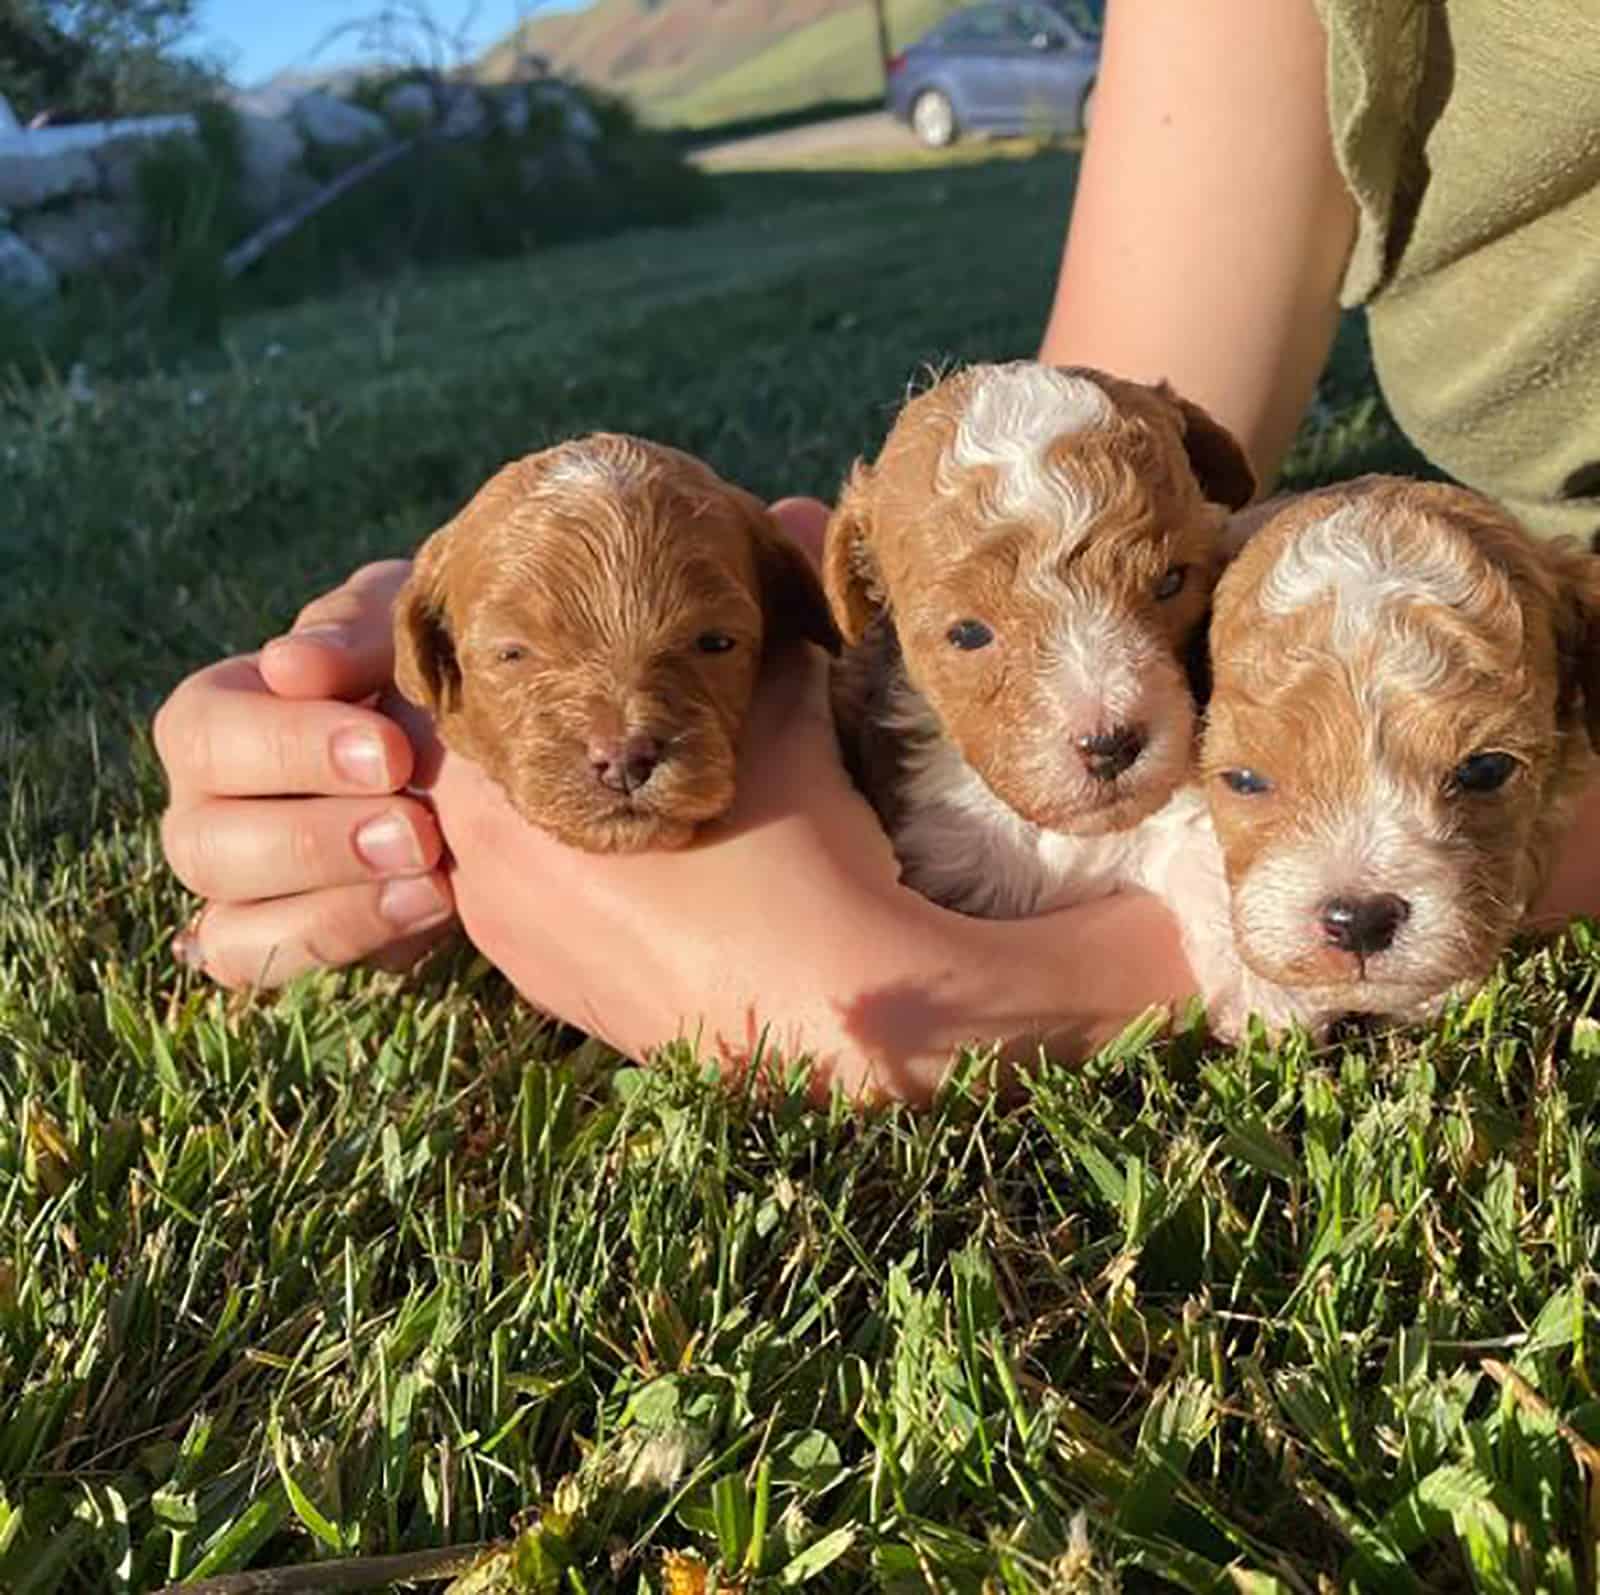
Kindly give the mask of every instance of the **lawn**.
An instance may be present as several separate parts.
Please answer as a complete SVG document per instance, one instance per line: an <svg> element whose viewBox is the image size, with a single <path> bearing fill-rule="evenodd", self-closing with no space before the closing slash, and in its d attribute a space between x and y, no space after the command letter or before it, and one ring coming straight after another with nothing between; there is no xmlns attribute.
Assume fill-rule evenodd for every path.
<svg viewBox="0 0 1600 1595"><path fill-rule="evenodd" d="M1600 1401L1596 1400L1600 953L1588 931L1516 953L1488 989L1429 1034L1336 1046L1220 1049L1139 1024L1085 1068L1041 1060L1014 1101L984 1094L987 1059L971 1055L935 1110L863 1118L729 1092L680 1052L637 1070L530 1012L464 947L407 981L364 973L313 978L274 998L225 997L174 965L168 939L187 911L157 853L161 785L144 733L152 707L185 669L282 628L304 597L366 557L409 549L506 456L598 424L642 431L695 450L760 492L831 491L924 363L1030 353L1044 318L1073 170L1066 155L928 169L719 176L725 212L690 231L630 234L491 267L400 279L231 326L225 350L161 372L0 393L0 779L8 822L0 856L0 1589L127 1592L234 1570L521 1538L476 1587L579 1591L1049 1591L1594 1590L1600 1504ZM1293 461L1296 482L1409 460L1373 393L1359 325L1348 326Z"/></svg>

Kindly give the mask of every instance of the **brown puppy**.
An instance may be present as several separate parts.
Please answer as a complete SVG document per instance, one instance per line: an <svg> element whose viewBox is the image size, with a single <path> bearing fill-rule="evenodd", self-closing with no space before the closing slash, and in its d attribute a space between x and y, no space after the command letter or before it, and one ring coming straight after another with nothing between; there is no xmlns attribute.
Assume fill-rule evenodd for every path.
<svg viewBox="0 0 1600 1595"><path fill-rule="evenodd" d="M1250 540L1218 585L1211 634L1214 683L1203 747L1203 772L1226 869L1237 949L1252 971L1317 1010L1416 1018L1434 1011L1451 991L1482 982L1537 896L1600 741L1600 559L1535 541L1487 499L1457 487L1372 477L1288 500Z"/></svg>
<svg viewBox="0 0 1600 1595"><path fill-rule="evenodd" d="M1227 509L1249 501L1255 482L1240 445L1204 412L1170 392L1093 371L1022 362L962 369L902 409L875 465L857 464L827 531L823 580L849 651L835 671L835 709L848 762L894 840L906 883L952 908L1006 918L1140 883L1159 891L1184 833L1204 812L1197 795L1181 815L1168 802L1190 776L1197 725L1185 660L1200 631L1219 566Z"/></svg>
<svg viewBox="0 0 1600 1595"><path fill-rule="evenodd" d="M816 575L759 502L683 452L632 437L601 433L558 445L507 465L421 549L395 610L396 680L406 698L434 712L445 745L475 761L502 785L522 816L570 844L597 852L680 847L697 826L725 812L734 796L736 750L764 647L802 637L836 652L838 640Z"/></svg>

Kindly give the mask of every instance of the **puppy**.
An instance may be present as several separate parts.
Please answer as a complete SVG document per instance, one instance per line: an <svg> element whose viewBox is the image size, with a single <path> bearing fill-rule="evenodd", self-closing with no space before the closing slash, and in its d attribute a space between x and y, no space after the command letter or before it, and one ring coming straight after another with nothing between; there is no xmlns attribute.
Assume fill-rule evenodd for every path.
<svg viewBox="0 0 1600 1595"><path fill-rule="evenodd" d="M1089 370L1021 362L965 368L909 402L899 415L875 465L857 463L826 532L823 582L848 650L834 670L834 709L847 762L891 835L906 883L946 906L991 918L1022 916L1134 884L1160 889L1206 812L1198 790L1172 804L1191 776L1197 720L1186 663L1202 633L1228 513L1251 499L1256 482L1239 443L1202 410L1171 392Z"/></svg>
<svg viewBox="0 0 1600 1595"><path fill-rule="evenodd" d="M636 438L601 432L509 463L422 549L396 604L397 686L407 698L433 712L444 743L486 769L525 818L572 845L595 852L682 847L699 825L724 813L734 797L736 750L764 648L800 637L836 652L837 637L817 576L758 501L683 452Z"/></svg>
<svg viewBox="0 0 1600 1595"><path fill-rule="evenodd" d="M1201 764L1231 894L1231 921L1238 951L1251 971L1318 1015L1360 1012L1407 1020L1430 1016L1450 993L1482 982L1538 895L1600 742L1600 559L1534 540L1489 500L1458 487L1373 477L1291 499L1250 540L1218 585L1210 634L1214 680Z"/></svg>

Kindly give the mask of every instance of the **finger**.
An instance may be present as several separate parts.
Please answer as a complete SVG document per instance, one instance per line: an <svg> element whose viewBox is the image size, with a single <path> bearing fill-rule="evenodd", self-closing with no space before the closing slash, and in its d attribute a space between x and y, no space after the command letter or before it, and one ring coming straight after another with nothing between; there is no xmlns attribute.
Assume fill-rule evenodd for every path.
<svg viewBox="0 0 1600 1595"><path fill-rule="evenodd" d="M814 563L820 563L825 529L830 512L828 507L816 498L783 498L771 504L771 512L787 535L804 549Z"/></svg>
<svg viewBox="0 0 1600 1595"><path fill-rule="evenodd" d="M395 598L410 570L410 561L390 560L363 566L339 587L304 606L288 633L265 644L260 661L262 678L273 692L287 698L360 700L382 689L393 677L392 615Z"/></svg>
<svg viewBox="0 0 1600 1595"><path fill-rule="evenodd" d="M445 926L454 910L449 883L437 872L383 882L332 888L320 892L253 904L218 904L208 907L195 924L174 941L176 957L229 987L275 987L313 969L343 967L375 956L392 957L405 939Z"/></svg>
<svg viewBox="0 0 1600 1595"><path fill-rule="evenodd" d="M294 702L268 692L252 658L236 658L212 666L183 682L157 713L154 730L157 751L166 770L175 807L209 796L357 795L396 790L409 780L414 760L410 743L395 722L372 710L339 702Z"/></svg>
<svg viewBox="0 0 1600 1595"><path fill-rule="evenodd" d="M162 820L162 845L171 868L183 884L200 897L233 902L247 902L431 870L439 861L443 847L433 815L422 805L410 799L323 798L295 800L225 799L170 809Z"/></svg>

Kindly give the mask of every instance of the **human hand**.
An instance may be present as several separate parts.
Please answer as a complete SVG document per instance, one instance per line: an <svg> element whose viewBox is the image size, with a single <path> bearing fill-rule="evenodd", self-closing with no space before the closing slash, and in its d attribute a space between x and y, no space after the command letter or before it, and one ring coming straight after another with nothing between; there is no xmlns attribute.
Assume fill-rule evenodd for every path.
<svg viewBox="0 0 1600 1595"><path fill-rule="evenodd" d="M400 793L413 776L414 750L400 726L367 703L392 680L391 608L410 564L388 561L362 567L340 586L305 606L290 632L254 654L225 659L188 677L155 716L154 741L169 782L170 801L161 826L164 851L177 877L206 902L199 916L174 942L178 956L229 986L276 986L312 968L371 960L392 968L406 967L445 933L453 908L437 824L425 804Z"/></svg>
<svg viewBox="0 0 1600 1595"><path fill-rule="evenodd" d="M842 766L830 713L827 662L815 649L794 647L766 668L744 732L735 805L684 850L601 856L571 849L520 819L498 787L471 763L428 742L426 725L411 719L419 749L418 783L431 793L451 853L454 894L468 935L531 1002L639 1058L681 1035L733 1073L762 1053L782 1060L810 1056L819 1088L835 1082L851 1096L924 1100L935 1090L963 1042L998 1043L1022 1057L1043 1042L1077 1053L1108 1039L1147 1006L1184 999L1193 988L1170 917L1149 896L1131 893L1027 921L980 921L944 911L898 884L898 867L882 828ZM815 553L827 510L813 500L774 506L787 531Z"/></svg>

